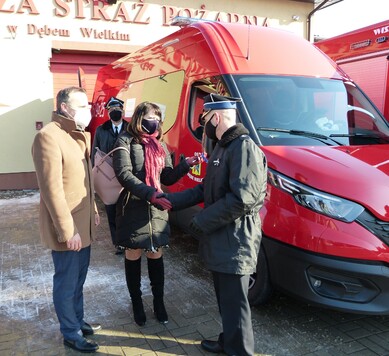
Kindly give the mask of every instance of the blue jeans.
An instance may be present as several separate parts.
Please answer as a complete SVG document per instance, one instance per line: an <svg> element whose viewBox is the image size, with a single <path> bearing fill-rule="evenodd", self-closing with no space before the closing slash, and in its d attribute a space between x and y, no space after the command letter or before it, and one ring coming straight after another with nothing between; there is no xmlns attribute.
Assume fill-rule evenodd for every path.
<svg viewBox="0 0 389 356"><path fill-rule="evenodd" d="M60 325L60 330L65 340L75 340L79 339L81 335L80 330L84 324L83 293L83 286L86 278L90 260L90 255L91 247L82 248L79 252L71 251L52 251L52 255L55 271L53 278L53 302Z"/></svg>

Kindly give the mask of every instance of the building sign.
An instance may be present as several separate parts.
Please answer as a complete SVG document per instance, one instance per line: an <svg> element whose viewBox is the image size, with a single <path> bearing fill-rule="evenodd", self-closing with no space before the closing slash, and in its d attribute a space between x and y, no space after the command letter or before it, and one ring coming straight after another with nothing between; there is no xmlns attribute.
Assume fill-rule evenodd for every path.
<svg viewBox="0 0 389 356"><path fill-rule="evenodd" d="M174 16L180 16L227 22L237 22L255 25L264 25L265 19L254 15L243 15L235 13L208 11L203 4L201 9L185 8L167 5L159 5L140 2L119 1L115 4L109 5L104 1L88 0L52 0L50 4L45 0L0 0L0 39L15 39L30 37L39 39L46 38L64 41L78 41L82 42L96 40L104 42L125 43L131 42L131 45L145 45L155 39L155 33L152 28L157 31L161 37L170 33L169 25ZM147 27L147 31L142 31L139 27Z"/></svg>

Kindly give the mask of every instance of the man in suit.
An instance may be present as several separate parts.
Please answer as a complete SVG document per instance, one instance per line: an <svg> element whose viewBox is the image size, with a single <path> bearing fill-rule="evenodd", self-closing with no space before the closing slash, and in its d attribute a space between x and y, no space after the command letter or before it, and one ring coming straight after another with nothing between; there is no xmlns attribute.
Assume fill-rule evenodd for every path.
<svg viewBox="0 0 389 356"><path fill-rule="evenodd" d="M56 98L57 110L52 113L52 121L36 134L32 147L32 154L40 190L40 232L42 244L47 248L51 249L55 272L53 280L53 300L65 345L81 352L95 352L99 347L95 342L84 338L102 327L99 325L90 325L84 321L83 286L86 278L90 260L91 242L95 236L95 226L99 224L100 220L95 203L90 160L90 134L84 131L91 118L90 108L85 90L77 87L70 87L59 91Z"/></svg>
<svg viewBox="0 0 389 356"><path fill-rule="evenodd" d="M97 128L95 134L92 147L92 153L91 157L93 167L94 165L94 156L97 148L106 153L110 152L113 148L119 134L126 131L128 123L123 118L123 101L115 97L111 97L108 101L105 107L108 112L109 119ZM110 231L112 242L114 245L114 239L116 232L116 224L115 220L116 212L116 203L111 205L105 205ZM119 255L123 254L123 250L117 247L115 254Z"/></svg>

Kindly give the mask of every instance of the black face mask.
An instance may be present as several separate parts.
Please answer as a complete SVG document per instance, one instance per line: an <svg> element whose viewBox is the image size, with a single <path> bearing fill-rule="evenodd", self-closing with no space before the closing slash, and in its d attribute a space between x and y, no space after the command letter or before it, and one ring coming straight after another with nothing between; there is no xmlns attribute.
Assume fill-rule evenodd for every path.
<svg viewBox="0 0 389 356"><path fill-rule="evenodd" d="M115 122L120 121L122 118L122 112L117 110L113 110L115 111L111 111L109 114L110 119Z"/></svg>
<svg viewBox="0 0 389 356"><path fill-rule="evenodd" d="M205 133L208 138L212 140L217 141L218 139L216 135L216 126L215 126L211 123L212 117L207 121L207 122L205 125Z"/></svg>
<svg viewBox="0 0 389 356"><path fill-rule="evenodd" d="M159 125L159 121L155 120L150 120L142 119L142 121L141 125L143 130L148 134L152 135L157 129Z"/></svg>

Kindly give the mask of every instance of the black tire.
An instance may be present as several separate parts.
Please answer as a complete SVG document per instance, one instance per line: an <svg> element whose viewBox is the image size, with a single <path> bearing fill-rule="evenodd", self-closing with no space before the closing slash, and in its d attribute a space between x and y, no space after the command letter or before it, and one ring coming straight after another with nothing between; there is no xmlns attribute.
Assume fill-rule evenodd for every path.
<svg viewBox="0 0 389 356"><path fill-rule="evenodd" d="M250 280L248 297L250 305L252 306L265 304L270 298L273 292L273 289L271 284L269 271L265 252L262 245L258 254L258 260L256 269L256 273L255 273L250 276Z"/></svg>

